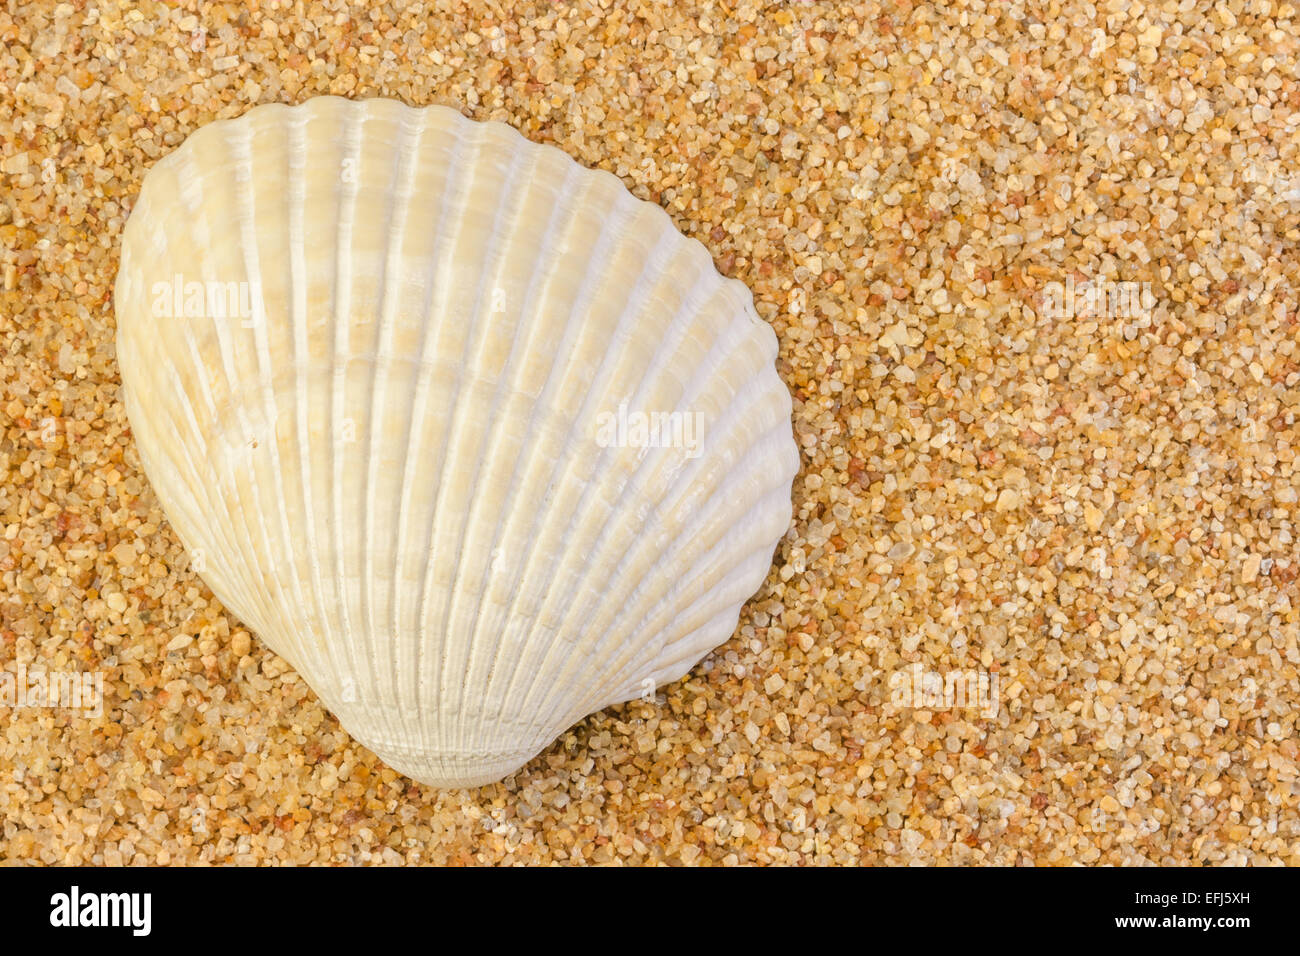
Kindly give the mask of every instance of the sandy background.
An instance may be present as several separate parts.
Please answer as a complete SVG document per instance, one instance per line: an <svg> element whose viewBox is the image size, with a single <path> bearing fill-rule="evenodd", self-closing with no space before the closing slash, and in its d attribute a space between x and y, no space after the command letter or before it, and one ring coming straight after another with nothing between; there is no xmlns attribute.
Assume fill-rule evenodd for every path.
<svg viewBox="0 0 1300 956"><path fill-rule="evenodd" d="M122 4L21 2L0 18L0 666L103 673L104 714L0 706L0 855L5 861L88 863L265 862L1300 863L1297 760L1297 411L1300 406L1296 243L1300 236L1300 16L1295 5L1262 0L1167 3L769 3ZM792 390L804 468L794 484L795 521L732 640L652 703L632 703L586 719L510 780L478 791L433 792L397 776L344 734L303 682L224 611L193 572L144 478L119 398L111 295L123 222L148 167L200 125L268 101L296 102L322 92L455 105L475 119L498 119L615 175L709 247L722 273L744 280L781 339L780 374ZM889 681L912 668L997 681L993 708L908 706ZM1147 282L1149 308L1046 308L1052 287Z"/></svg>

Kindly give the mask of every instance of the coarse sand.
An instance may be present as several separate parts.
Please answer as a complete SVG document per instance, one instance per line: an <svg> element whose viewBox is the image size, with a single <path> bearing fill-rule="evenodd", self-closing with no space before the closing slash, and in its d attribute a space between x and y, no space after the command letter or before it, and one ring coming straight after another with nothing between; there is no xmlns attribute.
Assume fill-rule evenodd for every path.
<svg viewBox="0 0 1300 956"><path fill-rule="evenodd" d="M1292 2L805 2L53 3L23 1L0 14L0 669L103 675L102 710L0 704L0 860L51 863L733 863L829 864L1300 863L1297 762L1300 382L1297 241L1300 237L1300 15ZM123 225L148 167L205 122L324 93L453 105L475 119L498 119L616 176L707 246L722 273L745 281L780 340L779 374L792 390L801 456L791 528L732 639L655 699L611 708L579 723L511 779L476 791L435 791L398 776L342 731L302 680L218 604L196 574L143 475L120 398L112 295Z"/></svg>

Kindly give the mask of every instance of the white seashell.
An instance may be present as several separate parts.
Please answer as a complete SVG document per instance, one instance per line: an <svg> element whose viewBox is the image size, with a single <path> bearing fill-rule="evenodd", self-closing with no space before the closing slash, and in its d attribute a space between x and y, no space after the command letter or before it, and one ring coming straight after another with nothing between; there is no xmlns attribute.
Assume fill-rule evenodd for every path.
<svg viewBox="0 0 1300 956"><path fill-rule="evenodd" d="M150 171L125 231L115 296L124 397L144 467L170 520L214 594L302 675L347 730L394 768L424 783L475 786L510 775L583 716L676 680L734 631L741 605L760 587L791 516L790 488L798 463L788 393L775 372L776 337L757 315L745 285L719 276L704 246L677 233L663 209L632 197L613 175L583 168L555 148L530 143L506 125L470 121L452 109L322 97L295 108L271 104L201 129Z"/></svg>

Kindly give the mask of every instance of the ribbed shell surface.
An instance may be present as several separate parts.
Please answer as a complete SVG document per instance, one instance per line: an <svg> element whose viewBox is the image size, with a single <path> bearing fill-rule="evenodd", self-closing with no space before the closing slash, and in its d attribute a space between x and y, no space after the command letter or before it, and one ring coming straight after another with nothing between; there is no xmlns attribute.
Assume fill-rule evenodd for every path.
<svg viewBox="0 0 1300 956"><path fill-rule="evenodd" d="M271 104L202 128L149 172L125 231L115 298L124 397L144 469L197 570L221 602L300 673L347 730L392 767L424 783L475 786L508 776L583 716L681 677L708 651L732 636L741 606L762 583L791 516L790 486L798 465L788 392L775 373L776 340L742 283L720 277L704 247L677 232L664 210L632 197L619 181L496 123L477 123L448 108L322 97L293 108ZM699 417L696 446L666 447L600 429L625 412Z"/></svg>

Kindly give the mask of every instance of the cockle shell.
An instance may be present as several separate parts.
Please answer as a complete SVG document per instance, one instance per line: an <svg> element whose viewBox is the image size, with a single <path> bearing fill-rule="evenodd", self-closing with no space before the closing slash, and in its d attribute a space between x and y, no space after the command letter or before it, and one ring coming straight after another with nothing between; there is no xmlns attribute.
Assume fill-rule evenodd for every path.
<svg viewBox="0 0 1300 956"><path fill-rule="evenodd" d="M773 368L778 345L741 282L720 277L703 245L679 234L662 208L633 198L613 175L584 168L555 148L532 143L504 124L472 122L451 108L321 97L294 108L270 104L199 130L149 172L126 228L115 297L125 402L145 471L199 574L226 606L299 672L348 731L396 770L434 786L474 786L508 776L584 716L676 680L734 631L742 605L762 583L791 516L791 483L798 466L789 394Z"/></svg>

